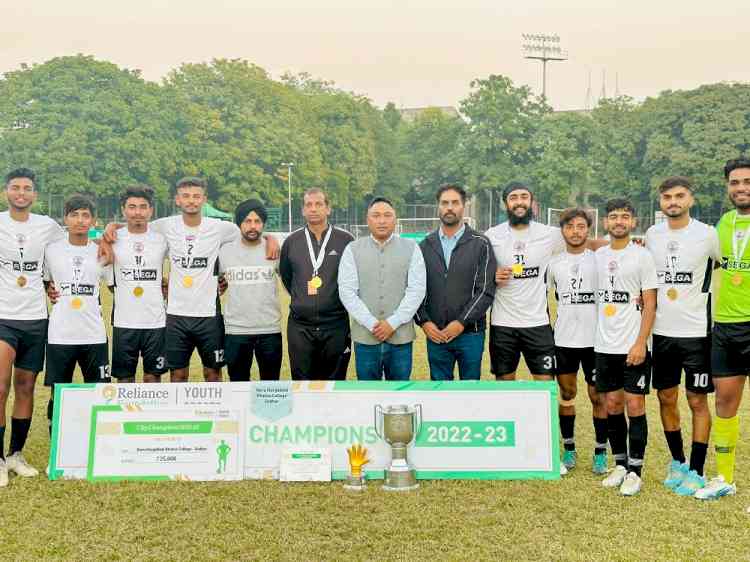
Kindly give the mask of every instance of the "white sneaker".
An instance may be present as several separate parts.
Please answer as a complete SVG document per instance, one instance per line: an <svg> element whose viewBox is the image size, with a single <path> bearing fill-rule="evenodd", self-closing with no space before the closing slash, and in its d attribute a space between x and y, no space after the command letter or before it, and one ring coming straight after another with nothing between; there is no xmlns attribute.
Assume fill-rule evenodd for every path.
<svg viewBox="0 0 750 562"><path fill-rule="evenodd" d="M736 484L727 484L723 476L719 475L708 482L705 487L696 491L694 497L701 500L714 500L724 496L735 495L736 493Z"/></svg>
<svg viewBox="0 0 750 562"><path fill-rule="evenodd" d="M569 471L568 470L565 465L561 462L560 465L560 475L561 477L567 475Z"/></svg>
<svg viewBox="0 0 750 562"><path fill-rule="evenodd" d="M614 469L602 482L602 486L609 488L620 487L622 484L627 474L627 468L621 465L616 465Z"/></svg>
<svg viewBox="0 0 750 562"><path fill-rule="evenodd" d="M17 452L12 455L8 456L6 460L7 470L14 472L19 476L26 477L36 477L39 473L35 468L29 465L20 452Z"/></svg>
<svg viewBox="0 0 750 562"><path fill-rule="evenodd" d="M6 464L4 460L0 458L0 487L4 487L8 486L9 481L8 476L8 470Z"/></svg>
<svg viewBox="0 0 750 562"><path fill-rule="evenodd" d="M625 478L620 487L620 491L621 495L626 496L633 496L639 493L641 489L642 485L642 481L640 477L634 472L628 472Z"/></svg>

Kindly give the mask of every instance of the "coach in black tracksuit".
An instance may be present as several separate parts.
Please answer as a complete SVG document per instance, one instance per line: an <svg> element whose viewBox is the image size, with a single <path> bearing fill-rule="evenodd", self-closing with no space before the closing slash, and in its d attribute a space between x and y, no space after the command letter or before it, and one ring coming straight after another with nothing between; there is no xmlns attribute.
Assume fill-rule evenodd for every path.
<svg viewBox="0 0 750 562"><path fill-rule="evenodd" d="M486 313L494 300L496 260L490 242L486 237L463 222L463 217L466 193L462 187L455 185L444 185L437 192L438 210L441 226L434 232L428 235L420 244L427 272L427 288L425 300L415 316L415 320L423 329L427 338L427 348L431 380L453 380L454 364L458 363L459 375L462 380L479 380L485 339Z"/></svg>
<svg viewBox="0 0 750 562"><path fill-rule="evenodd" d="M331 210L325 193L317 187L306 191L303 197L303 213L307 226L292 233L285 241L281 249L279 268L281 280L291 297L290 310L287 329L287 338L292 380L344 380L351 355L351 340L348 313L339 299L338 286L338 272L339 262L344 249L354 238L351 234L327 223Z"/></svg>

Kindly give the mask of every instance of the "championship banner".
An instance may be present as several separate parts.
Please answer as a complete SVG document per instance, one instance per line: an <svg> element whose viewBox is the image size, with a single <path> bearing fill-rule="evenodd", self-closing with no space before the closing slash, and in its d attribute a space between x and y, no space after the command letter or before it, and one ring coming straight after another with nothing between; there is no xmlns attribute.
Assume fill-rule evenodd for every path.
<svg viewBox="0 0 750 562"><path fill-rule="evenodd" d="M382 478L391 457L390 446L377 434L375 424L375 407L397 405L420 406L422 414L421 424L408 453L409 461L416 469L416 477L422 479L559 479L559 453L557 387L555 382L433 381L375 382L360 381L306 382L279 381L255 383L247 419L248 438L244 478L277 478L282 449L287 446L331 447L334 479L345 479L350 469L346 448L358 442L368 449L370 461L364 469L368 478Z"/></svg>
<svg viewBox="0 0 750 562"><path fill-rule="evenodd" d="M557 409L557 385L553 382L517 382L469 381L452 382L267 381L252 383L225 383L56 385L49 478L88 478L92 480L144 479L229 480L244 478L278 478L281 460L290 449L325 450L332 460L332 478L345 479L350 471L346 449L356 443L367 448L370 461L364 468L367 478L382 478L393 454L386 427L390 409L405 407L416 412L407 456L419 479L492 479L559 478L559 447Z"/></svg>

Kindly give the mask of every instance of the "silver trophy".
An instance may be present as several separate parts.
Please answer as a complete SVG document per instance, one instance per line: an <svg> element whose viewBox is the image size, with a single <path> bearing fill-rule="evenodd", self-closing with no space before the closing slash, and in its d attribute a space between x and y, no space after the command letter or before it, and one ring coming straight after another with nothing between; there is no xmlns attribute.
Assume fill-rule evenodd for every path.
<svg viewBox="0 0 750 562"><path fill-rule="evenodd" d="M419 404L412 407L405 405L394 405L384 407L378 404L374 409L375 432L390 445L392 459L390 465L386 467L383 489L390 491L406 491L418 488L415 469L409 465L407 458L407 447L418 434L422 423L422 408Z"/></svg>

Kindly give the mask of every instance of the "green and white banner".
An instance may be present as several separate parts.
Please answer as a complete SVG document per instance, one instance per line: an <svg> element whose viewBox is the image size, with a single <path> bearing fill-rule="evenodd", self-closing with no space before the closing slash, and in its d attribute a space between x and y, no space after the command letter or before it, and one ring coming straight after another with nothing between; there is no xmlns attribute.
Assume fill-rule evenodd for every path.
<svg viewBox="0 0 750 562"><path fill-rule="evenodd" d="M344 478L349 470L346 448L357 442L367 447L371 461L365 468L369 478L380 478L390 459L390 447L376 435L374 420L375 405L420 405L423 413L422 427L409 449L409 459L422 479L486 479L559 478L559 446L557 420L557 388L555 383L520 382L498 383L490 381L435 382L282 381L251 383L229 383L58 385L56 391L49 478L232 480L244 478L278 478L281 457L288 447L330 449L334 478Z"/></svg>

